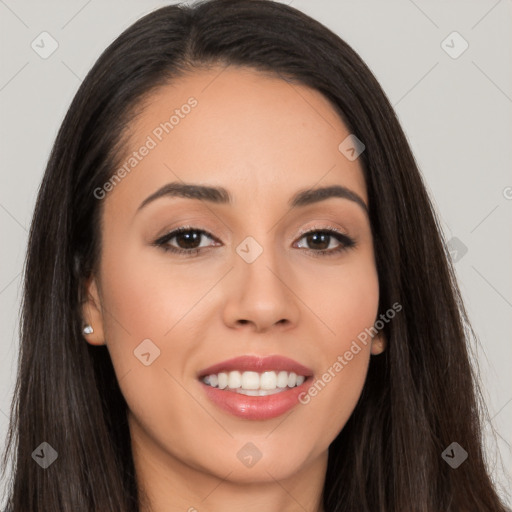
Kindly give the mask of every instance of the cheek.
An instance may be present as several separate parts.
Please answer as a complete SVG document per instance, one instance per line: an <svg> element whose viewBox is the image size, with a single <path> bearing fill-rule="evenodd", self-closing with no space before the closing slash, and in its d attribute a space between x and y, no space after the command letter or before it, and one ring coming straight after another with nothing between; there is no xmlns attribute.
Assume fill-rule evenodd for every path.
<svg viewBox="0 0 512 512"><path fill-rule="evenodd" d="M181 382L195 369L190 367L205 331L201 331L205 321L200 316L208 299L201 299L217 279L211 272L200 275L181 265L175 265L155 250L142 250L110 241L104 247L102 259L102 299L105 306L104 317L105 338L115 371L125 398L133 409L154 407L153 414L157 414L158 407L165 402L171 410L184 396L174 397L175 402L167 403L169 390L179 391L179 387L168 373ZM186 400L181 406L187 407Z"/></svg>
<svg viewBox="0 0 512 512"><path fill-rule="evenodd" d="M323 336L319 336L316 343L322 364L317 367L314 381L309 389L300 399L310 419L309 426L310 431L322 431L326 433L326 438L332 440L345 425L353 411L361 394L367 374L371 345L371 334L378 314L379 290L378 276L372 258L361 258L345 270L337 268L331 276L317 275L315 281L316 301L312 303L322 305L315 310L323 323L322 328ZM321 294L319 285L324 283Z"/></svg>
<svg viewBox="0 0 512 512"><path fill-rule="evenodd" d="M347 344L365 329L373 325L377 317L379 298L379 282L372 252L368 250L355 254L351 254L349 258L339 266L319 267L308 277L303 278L302 295L306 297L318 319L322 324L322 338L325 342L323 353L332 356L335 351L346 350Z"/></svg>
<svg viewBox="0 0 512 512"><path fill-rule="evenodd" d="M133 342L140 338L162 338L187 311L194 300L200 298L201 287L195 286L194 277L183 277L183 270L160 257L157 265L152 251L142 251L128 246L123 250L118 246L109 251L105 246L102 267L103 300L107 307L106 318L107 342L114 343L120 338L133 338Z"/></svg>
<svg viewBox="0 0 512 512"><path fill-rule="evenodd" d="M121 391L132 414L132 418L140 421L154 440L162 436L162 427L180 424L180 414L191 408L190 397L183 387L184 378L190 371L188 362L196 349L194 343L187 344L180 319L185 325L187 317L183 318L191 306L194 292L179 276L179 270L155 265L147 255L148 251L137 251L118 245L114 249L111 245L104 248L102 263L102 279L103 301L105 305L104 318L105 339ZM177 433L167 434L173 445L178 446L185 433L177 428ZM201 436L201 421L196 421L191 430L196 435Z"/></svg>

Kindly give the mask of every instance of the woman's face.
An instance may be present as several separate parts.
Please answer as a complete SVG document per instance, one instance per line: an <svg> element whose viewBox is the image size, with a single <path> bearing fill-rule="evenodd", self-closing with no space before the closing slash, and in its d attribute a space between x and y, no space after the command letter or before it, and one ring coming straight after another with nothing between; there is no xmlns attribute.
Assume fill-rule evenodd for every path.
<svg viewBox="0 0 512 512"><path fill-rule="evenodd" d="M186 474L199 472L239 482L281 480L307 467L325 467L329 445L347 422L362 391L370 356L384 350L380 335L354 349L354 340L376 322L379 292L370 225L365 206L368 202L361 164L346 148L349 132L326 99L319 92L247 69L230 67L195 72L153 94L132 124L129 143L116 178L95 194L104 202L101 259L98 273L89 284L90 300L83 317L93 325L94 333L86 337L91 344L106 343L128 408L134 453L158 470ZM249 396L229 389L238 385L237 367L244 387L283 389L293 367L272 359L267 366L237 363L230 367L221 364L211 382L228 386L215 391L200 379L206 368L240 356L286 356L306 369L296 370L309 379L298 385L268 396ZM161 190L170 184L220 188L227 191L199 199ZM342 194L292 202L297 194L333 186L344 187ZM185 225L193 231L165 239L165 235ZM333 228L341 233L321 234ZM172 253L173 248L190 253ZM317 381L317 391L308 391Z"/></svg>

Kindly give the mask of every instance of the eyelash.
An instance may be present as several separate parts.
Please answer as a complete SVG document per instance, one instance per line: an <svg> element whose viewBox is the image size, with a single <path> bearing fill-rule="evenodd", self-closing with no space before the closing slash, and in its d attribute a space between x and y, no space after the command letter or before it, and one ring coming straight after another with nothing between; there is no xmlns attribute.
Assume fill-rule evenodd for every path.
<svg viewBox="0 0 512 512"><path fill-rule="evenodd" d="M333 227L325 228L327 227L320 228L314 227L305 231L301 231L299 240L308 235L315 234L321 234L333 237L340 243L340 246L334 249L326 250L327 249L320 250L304 249L309 253L315 257L326 257L333 256L357 246L355 240ZM166 252L169 252L187 257L192 257L198 254L204 248L187 249L183 249L170 246L168 242L180 234L193 232L198 233L214 240L218 240L204 230L190 226L183 226L168 233L156 240L153 244Z"/></svg>

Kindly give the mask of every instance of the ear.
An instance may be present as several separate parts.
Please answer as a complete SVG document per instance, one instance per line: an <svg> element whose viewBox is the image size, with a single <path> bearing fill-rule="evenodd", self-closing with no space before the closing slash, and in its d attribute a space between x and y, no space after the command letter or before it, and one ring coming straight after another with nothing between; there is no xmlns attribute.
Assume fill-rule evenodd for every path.
<svg viewBox="0 0 512 512"><path fill-rule="evenodd" d="M85 291L86 299L82 306L82 312L83 324L82 328L86 325L90 325L94 331L88 334L83 332L82 333L86 341L92 345L104 345L105 343L102 308L101 307L101 300L96 279L95 277L91 277L85 284Z"/></svg>
<svg viewBox="0 0 512 512"><path fill-rule="evenodd" d="M387 345L387 341L382 331L381 331L372 339L371 348L371 354L373 355L377 355L382 353L385 349Z"/></svg>

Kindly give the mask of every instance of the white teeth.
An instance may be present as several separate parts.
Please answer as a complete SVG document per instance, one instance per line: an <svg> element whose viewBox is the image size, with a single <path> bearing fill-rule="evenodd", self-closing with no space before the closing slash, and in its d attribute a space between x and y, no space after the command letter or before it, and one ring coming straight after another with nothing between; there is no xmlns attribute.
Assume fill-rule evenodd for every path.
<svg viewBox="0 0 512 512"><path fill-rule="evenodd" d="M240 388L241 386L241 373L238 371L233 371L229 373L228 380L228 384L229 388L233 389Z"/></svg>
<svg viewBox="0 0 512 512"><path fill-rule="evenodd" d="M277 377L275 371L268 371L263 373L262 373L260 377L260 388L263 390L274 390L276 387Z"/></svg>
<svg viewBox="0 0 512 512"><path fill-rule="evenodd" d="M260 378L258 373L256 372L247 371L242 374L242 378L241 385L242 389L249 390L258 390L260 386Z"/></svg>
<svg viewBox="0 0 512 512"><path fill-rule="evenodd" d="M227 387L228 385L228 374L223 372L222 372L218 374L218 387L221 389L223 389ZM212 386L214 386L213 381L210 381Z"/></svg>
<svg viewBox="0 0 512 512"><path fill-rule="evenodd" d="M284 371L280 371L277 376L277 387L282 388L284 388L288 386L288 372Z"/></svg>
<svg viewBox="0 0 512 512"><path fill-rule="evenodd" d="M261 373L250 371L243 372L237 371L231 371L208 375L202 379L205 384L222 389L229 389L250 396L264 396L280 392L288 388L299 386L305 381L306 377L293 372L279 371L268 371Z"/></svg>
<svg viewBox="0 0 512 512"><path fill-rule="evenodd" d="M249 396L266 396L279 393L285 391L285 389L278 388L273 390L264 390L260 389L256 390L245 390L240 388L234 391L237 393L242 394Z"/></svg>

